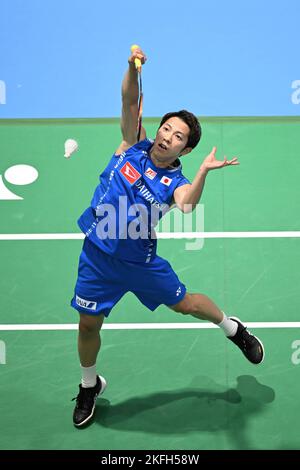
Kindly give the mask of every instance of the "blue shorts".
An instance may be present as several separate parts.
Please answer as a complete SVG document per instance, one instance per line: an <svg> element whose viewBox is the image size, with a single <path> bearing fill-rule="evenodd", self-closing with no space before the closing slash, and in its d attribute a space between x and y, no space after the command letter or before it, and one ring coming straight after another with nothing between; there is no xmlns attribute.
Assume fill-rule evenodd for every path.
<svg viewBox="0 0 300 470"><path fill-rule="evenodd" d="M158 255L148 263L138 263L117 259L100 250L93 242L86 238L84 242L79 261L78 276L75 288L74 296L71 301L71 306L81 313L96 315L103 314L107 317L112 309L127 291L133 292L143 304L153 312L161 304L172 306L184 299L186 288L179 280L169 263Z"/></svg>

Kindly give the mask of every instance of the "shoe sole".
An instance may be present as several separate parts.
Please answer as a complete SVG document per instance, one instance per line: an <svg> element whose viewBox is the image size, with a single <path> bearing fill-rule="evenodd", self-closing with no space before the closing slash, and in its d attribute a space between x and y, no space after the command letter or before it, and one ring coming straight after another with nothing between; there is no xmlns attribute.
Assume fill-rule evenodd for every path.
<svg viewBox="0 0 300 470"><path fill-rule="evenodd" d="M82 427L88 423L92 418L94 414L96 403L97 398L104 392L107 386L107 383L103 376L98 375L99 379L100 377L101 384L101 388L99 392L96 396L94 401L94 405L90 415L82 422L77 424L73 422L74 426L78 428L78 427Z"/></svg>
<svg viewBox="0 0 300 470"><path fill-rule="evenodd" d="M262 363L264 361L265 355L264 347L262 343L256 335L253 335L259 343L262 349L263 355L261 361L257 363L254 363L247 358L249 362L250 362L254 365L258 365ZM229 318L233 320L235 320L239 322L244 325L238 317L230 316Z"/></svg>

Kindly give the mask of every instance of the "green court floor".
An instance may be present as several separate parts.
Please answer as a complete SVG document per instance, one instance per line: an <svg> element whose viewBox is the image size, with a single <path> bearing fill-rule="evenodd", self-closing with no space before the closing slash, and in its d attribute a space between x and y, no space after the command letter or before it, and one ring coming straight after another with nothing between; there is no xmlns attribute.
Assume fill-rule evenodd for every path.
<svg viewBox="0 0 300 470"><path fill-rule="evenodd" d="M99 373L107 378L108 388L97 402L95 421L88 427L79 431L72 426L73 397L77 394L80 374L76 348L77 313L68 305L73 292L82 240L0 240L0 400L0 449L158 449L300 449L298 426L298 399L300 392L300 333L298 325L274 328L270 322L299 322L299 289L300 237L243 238L243 233L232 238L205 239L202 250L187 250L185 239L159 240L159 255L168 259L190 292L202 292L211 297L226 313L239 316L244 322L257 325L251 330L264 342L266 354L264 363L257 367L250 364L218 328L159 329L159 324L195 323L197 319L174 313L163 305L151 313L130 293L118 303L105 325L139 323L139 329L103 329L102 334L103 345L99 359ZM24 200L0 200L0 234L70 234L79 232L75 221L89 203L98 177L120 140L118 122L114 120L0 121L0 174L7 188ZM216 171L208 176L204 193L204 228L206 232L298 231L298 219L300 162L296 151L300 143L300 118L241 119L219 118L203 120L203 139L196 151L182 159L185 175L192 179L203 158L214 145L218 145L218 157L237 155L241 163L239 167ZM17 186L5 180L5 170L16 164L33 165L39 172L39 178L31 185ZM63 143L68 137L79 140L80 150L67 161L63 156ZM53 330L22 330L22 325L56 325ZM144 121L149 136L154 136L158 121L149 119ZM60 325L73 324L73 329L59 330ZM5 329L5 325L18 325L19 330ZM148 323L155 325L156 329L142 329Z"/></svg>
<svg viewBox="0 0 300 470"><path fill-rule="evenodd" d="M1 449L8 449L251 449L299 449L299 435L297 426L299 386L298 369L291 361L291 345L295 338L294 330L256 330L264 342L267 353L265 361L259 368L248 364L218 330L176 330L118 331L104 330L102 334L103 348L99 363L101 372L109 382L105 394L98 400L94 424L83 430L76 430L70 422L74 403L70 399L77 394L78 370L75 358L76 332L2 332L1 336L7 344L7 364L1 367L1 400L2 404L1 435Z"/></svg>

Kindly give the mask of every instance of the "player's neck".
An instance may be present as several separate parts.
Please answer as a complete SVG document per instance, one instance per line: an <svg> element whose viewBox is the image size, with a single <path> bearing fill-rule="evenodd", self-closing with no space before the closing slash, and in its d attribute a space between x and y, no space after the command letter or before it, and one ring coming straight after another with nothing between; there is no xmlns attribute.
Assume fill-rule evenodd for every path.
<svg viewBox="0 0 300 470"><path fill-rule="evenodd" d="M152 151L150 151L150 157L155 166L159 168L174 168L174 163L177 159L177 157L174 157L172 160L168 161L161 161L157 159Z"/></svg>

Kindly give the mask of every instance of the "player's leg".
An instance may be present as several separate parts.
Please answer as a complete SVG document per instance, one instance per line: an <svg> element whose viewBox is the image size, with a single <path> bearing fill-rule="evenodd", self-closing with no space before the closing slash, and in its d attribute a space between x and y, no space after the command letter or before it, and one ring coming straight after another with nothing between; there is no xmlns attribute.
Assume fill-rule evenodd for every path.
<svg viewBox="0 0 300 470"><path fill-rule="evenodd" d="M103 323L104 317L107 317L114 306L118 301L124 295L125 291L120 280L116 278L118 271L117 261L113 259L104 253L89 240L85 240L82 252L80 256L77 280L74 295L70 305L80 313L78 337L78 350L80 362L82 378L79 387L79 392L76 398L76 405L73 414L73 422L75 426L79 427L88 423L93 416L95 408L95 403L97 396L103 392L106 386L106 382L104 378L97 374L96 367L96 361L101 346L100 331Z"/></svg>
<svg viewBox="0 0 300 470"><path fill-rule="evenodd" d="M104 319L104 315L94 316L80 313L80 317L78 335L78 350L81 366L88 368L93 366L96 362L97 356L99 352L101 345L100 329L101 329ZM95 382L96 380L96 373L95 375ZM92 386L96 385L94 383Z"/></svg>
<svg viewBox="0 0 300 470"><path fill-rule="evenodd" d="M227 317L217 306L213 301L203 294L192 294L186 293L183 299L174 305L169 305L170 308L176 312L186 315L191 315L196 318L202 320L207 320L212 322L218 326L224 331L225 335L239 347L250 362L254 364L258 364L262 362L264 358L264 349L260 340L256 337L248 332L246 328L237 317Z"/></svg>
<svg viewBox="0 0 300 470"><path fill-rule="evenodd" d="M176 312L191 315L200 320L208 320L219 326L224 332L226 336L240 348L249 361L256 364L262 362L264 355L263 345L257 338L249 333L239 319L229 318L223 313L213 301L203 294L190 294L186 292L186 288L167 261L157 255L151 263L137 266L130 277L133 284L131 291L138 297L140 301L152 311L162 304L166 305Z"/></svg>
<svg viewBox="0 0 300 470"><path fill-rule="evenodd" d="M103 393L106 386L106 380L96 372L96 361L101 345L100 331L103 323L104 317L103 313L97 316L89 315L81 313L80 317L78 335L78 350L81 368L82 378L79 388L79 392L76 398L76 405L73 412L73 422L76 427L80 427L85 425L90 421L93 416L95 408L95 402L98 396Z"/></svg>
<svg viewBox="0 0 300 470"><path fill-rule="evenodd" d="M73 412L73 423L77 428L85 425L92 419L95 409L95 403L98 395L102 394L106 387L106 382L104 378L97 374L96 367L97 358L101 345L100 331L104 320L104 315L102 314L96 316L80 313L80 317L78 333L78 351L80 363L82 379L79 385L79 392L76 398L76 405Z"/></svg>
<svg viewBox="0 0 300 470"><path fill-rule="evenodd" d="M216 324L220 324L222 322L224 315L223 313L212 300L203 294L192 294L186 293L184 297L181 301L174 305L169 307L176 312L184 314L188 314L202 320L207 320L212 322ZM235 327L233 332L234 333L237 328Z"/></svg>

